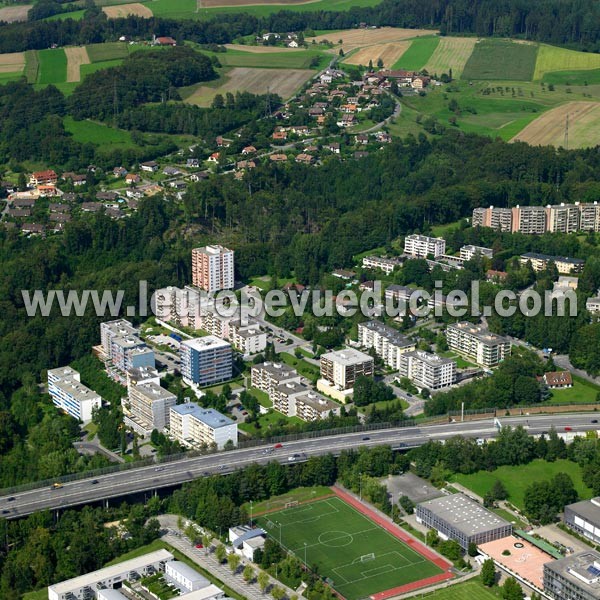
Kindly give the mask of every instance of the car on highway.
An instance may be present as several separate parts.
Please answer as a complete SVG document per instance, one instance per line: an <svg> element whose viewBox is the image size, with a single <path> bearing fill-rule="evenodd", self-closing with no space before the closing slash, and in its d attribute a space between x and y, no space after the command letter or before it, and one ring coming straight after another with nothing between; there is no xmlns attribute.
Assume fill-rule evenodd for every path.
<svg viewBox="0 0 600 600"><path fill-rule="evenodd" d="M59 489L63 487L61 483L58 483L56 482L51 485L50 489L54 490L55 489Z"/></svg>
<svg viewBox="0 0 600 600"><path fill-rule="evenodd" d="M99 483L100 482L96 479L94 480L92 480L91 484L94 485Z"/></svg>
<svg viewBox="0 0 600 600"><path fill-rule="evenodd" d="M368 436L364 436L362 439L362 441L369 441L370 439L370 437Z"/></svg>
<svg viewBox="0 0 600 600"><path fill-rule="evenodd" d="M195 545L195 548L198 549L203 549L203 544L199 543Z"/></svg>
<svg viewBox="0 0 600 600"><path fill-rule="evenodd" d="M158 467L154 469L157 473L158 472L163 471L164 469L164 467Z"/></svg>
<svg viewBox="0 0 600 600"><path fill-rule="evenodd" d="M242 415L245 416L249 415L248 414L248 412L249 411L246 410L242 411Z"/></svg>
<svg viewBox="0 0 600 600"><path fill-rule="evenodd" d="M414 397L413 396L411 393L406 393L406 396L410 398Z"/></svg>
<svg viewBox="0 0 600 600"><path fill-rule="evenodd" d="M598 419L592 419L591 422L592 424L596 424L598 423Z"/></svg>
<svg viewBox="0 0 600 600"><path fill-rule="evenodd" d="M274 449L278 449L283 448L283 444L279 443L278 443L274 445Z"/></svg>
<svg viewBox="0 0 600 600"><path fill-rule="evenodd" d="M15 499L15 497L12 497L12 496L8 498L7 501L10 502L14 501Z"/></svg>
<svg viewBox="0 0 600 600"><path fill-rule="evenodd" d="M572 431L572 427L568 426L565 426L564 428L564 432L565 431L567 432Z"/></svg>
<svg viewBox="0 0 600 600"><path fill-rule="evenodd" d="M3 511L2 509L2 514L4 515L10 513L10 510L6 509L4 509Z"/></svg>
<svg viewBox="0 0 600 600"><path fill-rule="evenodd" d="M292 462L302 457L301 456L301 455L296 453L289 457L288 456L288 461L291 462Z"/></svg>

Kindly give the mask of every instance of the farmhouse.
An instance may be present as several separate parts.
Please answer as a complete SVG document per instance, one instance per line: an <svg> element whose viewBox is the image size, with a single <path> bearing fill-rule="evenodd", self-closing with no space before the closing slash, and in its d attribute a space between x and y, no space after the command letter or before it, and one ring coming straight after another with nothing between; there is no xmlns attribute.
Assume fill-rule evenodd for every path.
<svg viewBox="0 0 600 600"><path fill-rule="evenodd" d="M162 36L164 37L156 37L154 40L154 45L163 46L176 46L177 44L176 40L171 37L167 36Z"/></svg>

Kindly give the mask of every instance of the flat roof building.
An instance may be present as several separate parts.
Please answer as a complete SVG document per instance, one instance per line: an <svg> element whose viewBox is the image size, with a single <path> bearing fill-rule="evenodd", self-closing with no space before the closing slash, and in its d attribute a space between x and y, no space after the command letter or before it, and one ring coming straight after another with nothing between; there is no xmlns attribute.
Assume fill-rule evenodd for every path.
<svg viewBox="0 0 600 600"><path fill-rule="evenodd" d="M596 544L600 544L600 497L596 497L589 500L581 501L565 506L564 513L564 522L571 528L579 534L590 540Z"/></svg>
<svg viewBox="0 0 600 600"><path fill-rule="evenodd" d="M493 249L489 248L472 245L466 245L461 247L460 252L460 258L465 261L470 261L473 257L478 256L490 258L493 258Z"/></svg>
<svg viewBox="0 0 600 600"><path fill-rule="evenodd" d="M507 338L492 333L480 326L465 321L448 325L446 329L446 336L449 348L461 354L480 365L487 368L495 367L509 355L511 346Z"/></svg>
<svg viewBox="0 0 600 600"><path fill-rule="evenodd" d="M444 358L432 353L420 351L413 351L401 355L399 365L399 376L406 377L419 388L425 388L431 390L435 390L448 387L456 383L457 375L457 363L449 358Z"/></svg>
<svg viewBox="0 0 600 600"><path fill-rule="evenodd" d="M86 423L92 421L93 411L102 407L102 400L101 396L80 382L80 373L68 366L54 369L48 371L48 392L55 406L62 410L74 418Z"/></svg>
<svg viewBox="0 0 600 600"><path fill-rule="evenodd" d="M554 256L538 253L528 252L520 256L520 263L524 265L530 263L534 271L539 272L547 268L550 262L554 263L557 269L558 273L565 274L574 273L578 273L582 271L585 265L585 260L567 257Z"/></svg>
<svg viewBox="0 0 600 600"><path fill-rule="evenodd" d="M416 510L417 522L422 523L428 527L437 530L439 535L444 539L452 539L457 541L463 549L467 550L470 543L480 544L511 535L512 531L512 524L498 516L464 494L459 493L431 500L417 505Z"/></svg>
<svg viewBox="0 0 600 600"><path fill-rule="evenodd" d="M358 339L361 346L365 348L373 348L378 356L382 359L385 364L395 370L399 369L401 356L405 353L416 350L416 343L401 334L396 330L379 321L373 320L358 324Z"/></svg>
<svg viewBox="0 0 600 600"><path fill-rule="evenodd" d="M201 248L194 248L192 251L192 277L193 285L198 287L210 293L217 292L221 290L229 290L234 288L234 251L219 245L209 245Z"/></svg>
<svg viewBox="0 0 600 600"><path fill-rule="evenodd" d="M238 437L237 424L230 418L211 408L204 408L195 403L191 402L170 407L170 431L175 440L185 446L193 448L208 447L213 445L222 450L229 441L236 447Z"/></svg>
<svg viewBox="0 0 600 600"><path fill-rule="evenodd" d="M282 362L266 362L255 365L251 367L251 385L256 388L268 394L270 397L274 395L278 386L288 383L295 383L300 384L301 378L296 370Z"/></svg>
<svg viewBox="0 0 600 600"><path fill-rule="evenodd" d="M98 591L119 588L124 581L135 581L145 576L164 571L165 565L174 558L172 554L164 549L156 551L64 581L48 587L48 600L82 600L95 597Z"/></svg>
<svg viewBox="0 0 600 600"><path fill-rule="evenodd" d="M206 386L232 379L233 360L231 344L217 337L211 335L184 341L180 345L181 370L184 381L189 385Z"/></svg>
<svg viewBox="0 0 600 600"><path fill-rule="evenodd" d="M446 253L446 241L442 238L436 238L417 234L414 234L406 236L404 246L404 252L416 258L426 258L431 255L436 258Z"/></svg>
<svg viewBox="0 0 600 600"><path fill-rule="evenodd" d="M183 592L190 592L210 586L210 581L204 577L194 569L181 561L173 560L165 564L165 577L167 581L175 583Z"/></svg>
<svg viewBox="0 0 600 600"><path fill-rule="evenodd" d="M576 553L562 559L549 562L544 565L544 592L556 600L600 600L600 553L592 549Z"/></svg>
<svg viewBox="0 0 600 600"><path fill-rule="evenodd" d="M170 408L176 405L177 396L155 381L135 381L129 376L127 401L124 406L124 419L126 423L142 436L147 437L155 429L161 432L169 427Z"/></svg>
<svg viewBox="0 0 600 600"><path fill-rule="evenodd" d="M348 348L343 350L329 352L322 355L320 361L320 366L321 378L341 390L345 390L352 389L356 380L360 376L373 376L374 368L374 361L372 357L364 353L357 350Z"/></svg>

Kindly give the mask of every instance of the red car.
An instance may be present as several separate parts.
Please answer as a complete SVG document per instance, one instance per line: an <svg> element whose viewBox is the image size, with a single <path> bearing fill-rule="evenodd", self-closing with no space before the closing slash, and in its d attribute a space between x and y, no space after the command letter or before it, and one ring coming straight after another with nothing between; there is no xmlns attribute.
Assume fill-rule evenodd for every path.
<svg viewBox="0 0 600 600"><path fill-rule="evenodd" d="M568 426L567 426L563 429L566 431L572 431L572 427Z"/></svg>
<svg viewBox="0 0 600 600"><path fill-rule="evenodd" d="M283 447L284 446L280 443L278 443L274 445L275 450L276 449L279 449Z"/></svg>
<svg viewBox="0 0 600 600"><path fill-rule="evenodd" d="M204 548L202 547L204 546L200 543L199 543L195 545L195 548L200 549Z"/></svg>

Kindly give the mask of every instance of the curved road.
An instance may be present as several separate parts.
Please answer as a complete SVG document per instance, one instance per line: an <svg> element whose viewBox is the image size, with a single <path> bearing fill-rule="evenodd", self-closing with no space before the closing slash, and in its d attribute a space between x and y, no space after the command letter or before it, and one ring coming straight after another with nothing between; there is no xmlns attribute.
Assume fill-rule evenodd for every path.
<svg viewBox="0 0 600 600"><path fill-rule="evenodd" d="M273 460L286 464L305 460L310 457L329 453L338 454L343 450L355 449L359 446L389 445L395 448L418 446L430 440L445 440L457 435L486 439L494 437L497 432L493 419L429 426L390 429L299 440L285 443L280 449L274 449L272 445L229 451L205 456L185 458L169 463L144 467L66 483L60 489L40 488L17 493L12 496L0 497L0 516L10 519L17 518L45 509L59 509L177 485L203 476L228 473L253 463L266 463ZM547 431L554 425L561 432L567 426L574 432L583 432L600 427L596 422L595 413L585 414L568 414L499 418L503 425L524 426L532 436Z"/></svg>

